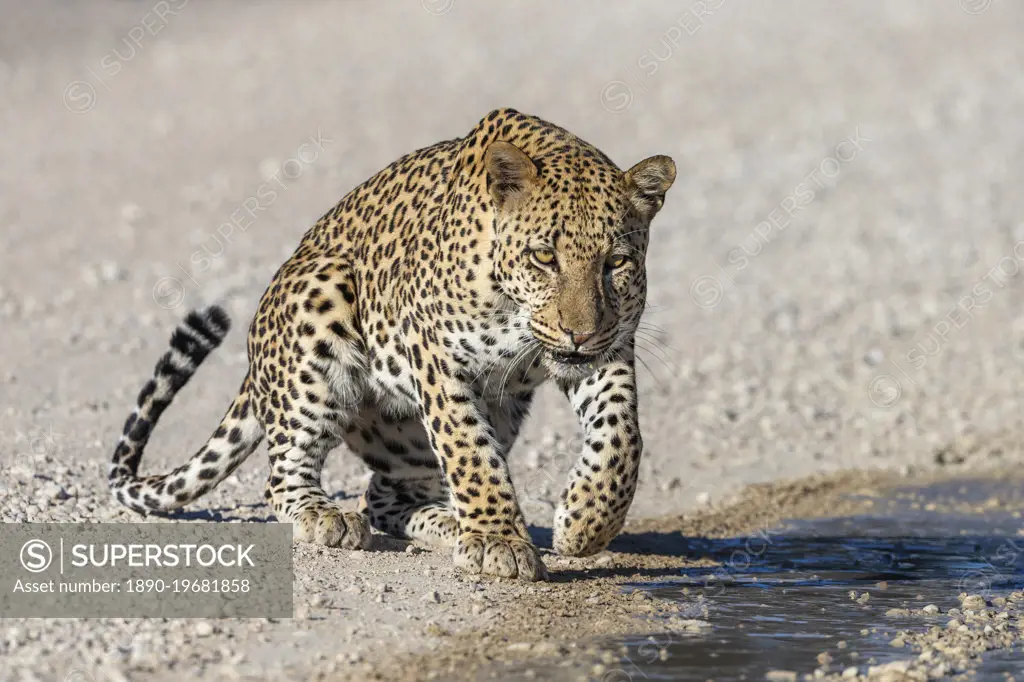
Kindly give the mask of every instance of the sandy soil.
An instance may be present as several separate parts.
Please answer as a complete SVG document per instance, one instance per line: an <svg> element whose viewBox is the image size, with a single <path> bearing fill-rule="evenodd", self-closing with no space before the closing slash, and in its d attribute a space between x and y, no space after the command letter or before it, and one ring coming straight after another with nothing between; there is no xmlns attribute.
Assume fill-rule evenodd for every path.
<svg viewBox="0 0 1024 682"><path fill-rule="evenodd" d="M624 166L655 152L673 155L681 171L652 236L651 305L641 386L646 452L633 518L637 530L654 517L715 519L692 532L710 532L729 500L757 499L745 485L859 469L908 477L1012 470L1024 460L1020 439L1024 393L1024 312L1020 305L1024 201L1017 185L1024 169L1022 7L1003 1L864 3L633 2L599 7L581 1L492 4L434 0L385 3L0 1L0 346L0 516L4 522L126 519L107 499L102 476L125 415L174 324L190 306L222 301L243 328L270 276L310 224L354 185L407 150L465 133L486 111L504 104L547 117L598 145ZM480 632L526 644L506 655L527 656L538 640L564 647L577 636L633 628L634 604L617 592L620 577L676 567L680 549L671 543L643 553L619 551L581 563L552 561L555 583L533 586L461 580L445 556L394 549L360 554L298 546L295 557L296 620L214 623L214 633L191 621L5 621L0 646L11 679L171 679L365 677L368 670L458 641L469 658ZM164 417L142 467L157 472L180 462L209 435L245 371L244 337L235 331ZM544 393L513 455L514 477L539 541L546 543L553 504L578 447L572 416L554 392ZM260 500L265 463L262 450L187 518L268 518ZM341 452L329 462L329 485L355 501L366 474ZM245 230L223 226L256 196L262 209ZM807 494L806 503L829 509L831 494Z"/></svg>

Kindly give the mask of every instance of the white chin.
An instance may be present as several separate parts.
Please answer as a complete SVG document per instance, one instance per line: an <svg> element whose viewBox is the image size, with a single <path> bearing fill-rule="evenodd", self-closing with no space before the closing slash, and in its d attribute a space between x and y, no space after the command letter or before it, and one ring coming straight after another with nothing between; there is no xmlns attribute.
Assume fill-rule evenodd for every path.
<svg viewBox="0 0 1024 682"><path fill-rule="evenodd" d="M574 364L562 363L555 360L545 353L543 363L551 377L562 380L571 381L579 380L588 376L594 372L595 367L594 363Z"/></svg>

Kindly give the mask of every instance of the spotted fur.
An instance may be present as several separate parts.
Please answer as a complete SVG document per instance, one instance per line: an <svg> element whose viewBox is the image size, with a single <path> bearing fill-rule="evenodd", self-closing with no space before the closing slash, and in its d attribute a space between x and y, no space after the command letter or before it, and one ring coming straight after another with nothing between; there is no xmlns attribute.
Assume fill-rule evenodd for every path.
<svg viewBox="0 0 1024 682"><path fill-rule="evenodd" d="M532 580L546 573L527 531L505 461L538 385L552 378L569 398L586 436L586 448L571 472L555 516L555 548L563 554L584 555L602 550L621 528L635 490L642 443L638 426L633 337L645 305L648 228L675 176L675 165L667 156L650 157L623 173L604 153L557 126L508 108L489 113L466 137L443 142L404 156L353 190L311 228L264 293L248 334L249 370L236 399L209 441L185 464L166 475L137 477L140 456L155 422L174 395L227 330L227 317L216 307L188 315L141 395L114 455L109 481L118 500L140 513L170 509L192 502L232 472L266 436L271 468L264 495L279 518L293 521L299 540L352 548L367 546L371 529L454 549L455 564L469 571ZM321 489L321 469L328 452L343 443L374 472L358 511L344 511Z"/></svg>

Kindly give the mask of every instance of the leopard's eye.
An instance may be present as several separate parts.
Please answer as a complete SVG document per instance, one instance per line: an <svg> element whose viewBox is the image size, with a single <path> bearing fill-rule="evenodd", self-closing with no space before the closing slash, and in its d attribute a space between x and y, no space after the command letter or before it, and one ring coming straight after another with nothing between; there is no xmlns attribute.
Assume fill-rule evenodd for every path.
<svg viewBox="0 0 1024 682"><path fill-rule="evenodd" d="M617 269L625 265L629 260L627 256L621 255L612 255L606 262L606 267L610 269Z"/></svg>
<svg viewBox="0 0 1024 682"><path fill-rule="evenodd" d="M538 263L545 266L549 266L555 262L555 256L554 252L548 249L538 249L532 251L532 258Z"/></svg>

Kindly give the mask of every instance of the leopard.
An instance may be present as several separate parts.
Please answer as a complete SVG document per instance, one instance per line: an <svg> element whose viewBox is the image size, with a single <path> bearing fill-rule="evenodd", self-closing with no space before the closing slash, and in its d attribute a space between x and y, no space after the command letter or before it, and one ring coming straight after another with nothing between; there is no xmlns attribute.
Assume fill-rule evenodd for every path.
<svg viewBox="0 0 1024 682"><path fill-rule="evenodd" d="M184 464L163 475L138 475L142 453L161 414L231 327L229 317L219 304L190 311L176 329L125 423L109 471L109 486L116 501L141 515L167 514L205 495L228 476L266 439L270 466L263 497L278 521L292 524L294 541L354 550L368 548L375 532L452 552L454 566L470 574L531 581L549 579L545 563L530 534L509 472L508 457L538 388L550 380L567 399L578 420L583 439L553 513L552 547L561 556L589 556L604 550L623 527L637 487L643 445L639 424L635 336L647 299L646 259L651 224L676 176L675 162L667 155L649 156L623 172L604 152L557 125L508 107L488 112L466 136L443 141L404 155L353 189L305 233L293 254L280 266L258 304L247 337L248 370L233 401L208 441ZM342 445L369 467L369 481L354 510L323 490L321 475L328 452Z"/></svg>

